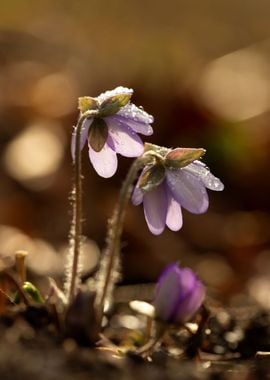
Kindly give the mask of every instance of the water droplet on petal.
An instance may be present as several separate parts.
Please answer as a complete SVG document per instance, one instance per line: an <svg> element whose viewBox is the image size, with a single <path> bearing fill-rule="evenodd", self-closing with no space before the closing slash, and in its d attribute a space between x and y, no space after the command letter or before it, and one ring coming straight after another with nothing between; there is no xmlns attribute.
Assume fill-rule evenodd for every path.
<svg viewBox="0 0 270 380"><path fill-rule="evenodd" d="M199 177L207 188L216 191L221 191L225 188L222 182L210 172L209 168L207 168L205 164L200 161L197 160L185 167L184 170L186 170L194 174Z"/></svg>
<svg viewBox="0 0 270 380"><path fill-rule="evenodd" d="M100 94L97 98L100 103L101 103L113 96L115 96L121 94L126 94L131 96L133 93L133 89L131 89L121 86L119 86L115 88L116 89L106 91L106 92Z"/></svg>
<svg viewBox="0 0 270 380"><path fill-rule="evenodd" d="M154 122L152 121L154 120L152 115L150 115L142 109L138 107L131 103L123 107L119 110L118 115L122 116L126 118L131 118L135 121L147 124Z"/></svg>

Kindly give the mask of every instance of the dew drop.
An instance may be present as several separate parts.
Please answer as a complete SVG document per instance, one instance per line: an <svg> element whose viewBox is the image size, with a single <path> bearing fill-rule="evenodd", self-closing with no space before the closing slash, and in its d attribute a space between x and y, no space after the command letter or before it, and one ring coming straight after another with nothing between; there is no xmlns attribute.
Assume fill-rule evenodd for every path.
<svg viewBox="0 0 270 380"><path fill-rule="evenodd" d="M211 173L208 167L200 161L197 161L197 160L185 167L185 169L198 177L199 177L207 188L216 191L221 191L225 188L224 187L223 183L216 177Z"/></svg>

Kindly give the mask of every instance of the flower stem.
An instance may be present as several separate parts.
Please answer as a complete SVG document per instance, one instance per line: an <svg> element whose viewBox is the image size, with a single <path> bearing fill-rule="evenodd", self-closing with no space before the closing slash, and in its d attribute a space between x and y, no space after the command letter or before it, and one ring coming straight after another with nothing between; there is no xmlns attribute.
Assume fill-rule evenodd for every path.
<svg viewBox="0 0 270 380"><path fill-rule="evenodd" d="M150 338L148 342L143 346L137 349L136 352L136 353L145 357L146 356L150 356L151 354L159 343L160 343L167 330L168 326L166 324L160 323L156 321L156 327L155 336Z"/></svg>
<svg viewBox="0 0 270 380"><path fill-rule="evenodd" d="M19 250L15 252L15 260L17 272L20 284L21 285L23 285L26 280L26 275L25 260L28 254L28 252L27 251Z"/></svg>
<svg viewBox="0 0 270 380"><path fill-rule="evenodd" d="M80 149L81 134L83 123L88 117L94 117L95 111L87 111L80 114L75 130L75 144L74 167L75 174L74 179L74 187L72 201L72 220L70 232L70 252L67 265L67 277L65 286L68 303L69 305L73 299L80 281L79 276L79 266L80 252L82 237L82 190L81 157L81 147Z"/></svg>
<svg viewBox="0 0 270 380"><path fill-rule="evenodd" d="M134 161L130 168L121 188L119 198L113 214L112 220L110 221L107 234L107 246L104 255L104 264L101 263L100 275L102 283L97 285L97 309L99 319L101 324L104 308L105 310L106 301L109 297L109 293L112 293L116 275L115 277L114 271L119 259L119 249L125 214L126 206L130 198L132 190L132 186L140 170L147 164L154 161L152 151L148 151Z"/></svg>

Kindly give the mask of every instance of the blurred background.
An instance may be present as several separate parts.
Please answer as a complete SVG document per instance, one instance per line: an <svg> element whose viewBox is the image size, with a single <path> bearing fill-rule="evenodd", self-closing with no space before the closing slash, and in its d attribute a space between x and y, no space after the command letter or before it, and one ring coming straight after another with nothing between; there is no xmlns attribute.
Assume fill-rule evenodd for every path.
<svg viewBox="0 0 270 380"><path fill-rule="evenodd" d="M157 0L136 1L122 0L55 1L43 0L9 0L0 3L0 140L1 151L0 222L0 267L12 265L14 251L24 249L29 251L28 267L30 272L44 276L51 275L60 281L63 275L63 259L69 233L71 180L73 174L70 153L70 140L72 129L77 117L77 97L86 95L95 96L102 92L120 85L134 88L133 102L155 116L154 135L146 140L169 147L205 147L207 151L204 161L226 185L223 193L209 192L210 208L206 214L198 216L185 212L183 229L177 233L166 230L161 236L155 237L147 230L142 208L129 205L123 239L123 283L154 281L165 264L176 260L195 269L209 286L226 301L245 291L264 306L270 306L269 290L270 256L270 201L269 153L270 147L270 28L269 24L270 4L268 0L251 1L235 0L169 0L165 3ZM95 267L100 251L104 246L107 221L111 214L122 182L132 160L120 157L118 173L110 180L99 178L89 163L86 149L83 153L84 189L84 210L85 257L87 270Z"/></svg>

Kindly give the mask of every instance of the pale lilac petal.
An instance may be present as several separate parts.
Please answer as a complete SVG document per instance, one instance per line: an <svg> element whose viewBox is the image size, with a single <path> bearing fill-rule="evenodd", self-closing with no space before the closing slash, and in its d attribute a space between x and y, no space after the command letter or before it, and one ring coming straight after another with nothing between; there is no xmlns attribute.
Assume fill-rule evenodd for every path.
<svg viewBox="0 0 270 380"><path fill-rule="evenodd" d="M86 142L88 135L89 128L91 124L93 119L91 118L92 119L88 119L84 120L81 130L80 149L82 150ZM75 129L73 130L71 141L71 153L73 161L74 161L75 157L75 153L76 139Z"/></svg>
<svg viewBox="0 0 270 380"><path fill-rule="evenodd" d="M154 120L153 116L144 111L143 109L138 107L132 103L130 103L120 109L117 114L125 118L126 119L130 119L140 123L147 124L152 124Z"/></svg>
<svg viewBox="0 0 270 380"><path fill-rule="evenodd" d="M95 152L89 145L89 157L91 162L93 166L96 171L101 177L108 178L114 175L117 169L117 156L115 151L114 151L106 142L104 146L100 152Z"/></svg>
<svg viewBox="0 0 270 380"><path fill-rule="evenodd" d="M207 188L216 191L222 191L224 188L224 184L216 177L212 174L205 164L200 161L197 160L185 167L185 171L186 170L195 175L198 176Z"/></svg>
<svg viewBox="0 0 270 380"><path fill-rule="evenodd" d="M168 207L166 221L166 225L173 231L177 231L181 229L183 223L181 207L179 203L174 199L170 193L169 189L167 192L168 198Z"/></svg>
<svg viewBox="0 0 270 380"><path fill-rule="evenodd" d="M166 321L170 321L171 317L174 312L175 305L178 304L179 295L179 291L181 291L181 287L179 283L180 279L179 273L179 269L177 264L171 264L166 267L164 271L161 275L158 281L155 298L153 302L155 309L156 316L160 319Z"/></svg>
<svg viewBox="0 0 270 380"><path fill-rule="evenodd" d="M148 136L153 134L153 129L150 124L149 124L142 122L136 121L131 118L126 118L120 115L119 116L119 111L116 115L110 116L111 119L120 122L122 125L130 127L133 131Z"/></svg>
<svg viewBox="0 0 270 380"><path fill-rule="evenodd" d="M143 202L144 208L144 213L146 221L150 231L154 234L158 235L162 233L165 227L167 210L168 205L167 200L167 196L165 186L161 185L150 191L144 194Z"/></svg>
<svg viewBox="0 0 270 380"><path fill-rule="evenodd" d="M109 134L113 141L114 148L116 152L126 157L137 157L142 154L144 150L144 146L142 141L138 135L127 126L121 125L119 121L113 120L109 117L105 118L108 125Z"/></svg>
<svg viewBox="0 0 270 380"><path fill-rule="evenodd" d="M205 187L203 183L199 178L184 169L172 170L166 170L166 180L169 187L175 200L183 207L192 213L198 214L203 213L207 210L209 202L208 201L208 196Z"/></svg>

